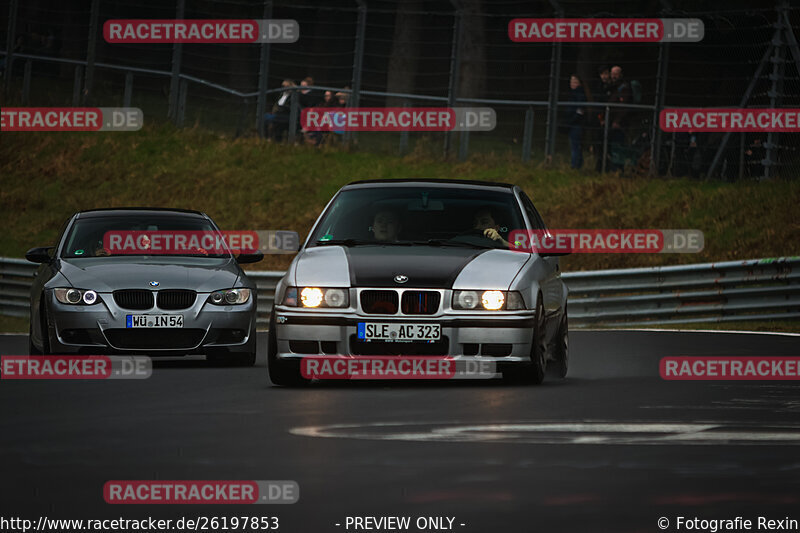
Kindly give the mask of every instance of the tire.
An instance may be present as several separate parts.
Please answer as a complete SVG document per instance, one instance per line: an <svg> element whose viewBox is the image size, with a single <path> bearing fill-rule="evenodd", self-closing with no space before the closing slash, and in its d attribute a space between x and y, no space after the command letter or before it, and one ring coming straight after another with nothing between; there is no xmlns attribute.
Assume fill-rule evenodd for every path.
<svg viewBox="0 0 800 533"><path fill-rule="evenodd" d="M567 309L566 309L554 341L554 359L552 362L552 368L548 368L548 373L558 379L563 379L567 376L569 361L568 323Z"/></svg>
<svg viewBox="0 0 800 533"><path fill-rule="evenodd" d="M28 354L32 356L39 356L43 355L42 351L37 348L34 344L32 340L32 325L29 329L29 334L28 343L29 347L28 350Z"/></svg>
<svg viewBox="0 0 800 533"><path fill-rule="evenodd" d="M503 370L503 377L506 382L513 383L531 385L538 385L543 382L546 370L546 355L545 334L544 309L540 294L538 299L534 333L531 352L531 364L511 366Z"/></svg>
<svg viewBox="0 0 800 533"><path fill-rule="evenodd" d="M291 360L287 361L277 359L277 344L275 320L273 311L269 324L269 328L267 348L267 363L269 378L274 385L288 387L297 387L307 385L310 381L302 376L300 366L300 361Z"/></svg>
<svg viewBox="0 0 800 533"><path fill-rule="evenodd" d="M42 335L42 350L38 349L34 344L32 340L32 318L29 328L29 347L28 354L35 356L47 355L50 353L49 334L44 306L44 300L42 299L40 306L40 327Z"/></svg>

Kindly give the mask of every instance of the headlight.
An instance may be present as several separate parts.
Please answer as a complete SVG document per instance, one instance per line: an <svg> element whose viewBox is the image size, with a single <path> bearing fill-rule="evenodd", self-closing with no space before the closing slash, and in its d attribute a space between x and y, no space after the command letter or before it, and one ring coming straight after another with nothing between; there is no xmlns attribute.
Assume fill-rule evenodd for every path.
<svg viewBox="0 0 800 533"><path fill-rule="evenodd" d="M329 288L307 287L300 288L292 287L288 287L284 295L283 305L295 307L314 308L343 308L349 306L349 291L345 288Z"/></svg>
<svg viewBox="0 0 800 533"><path fill-rule="evenodd" d="M207 301L210 303L217 305L234 305L243 304L249 301L251 294L251 290L246 288L241 288L239 289L232 289L216 291L210 294Z"/></svg>
<svg viewBox="0 0 800 533"><path fill-rule="evenodd" d="M484 308L488 310L501 310L505 302L505 294L501 291L493 290L483 292L481 299L481 302Z"/></svg>
<svg viewBox="0 0 800 533"><path fill-rule="evenodd" d="M94 290L85 290L73 288L56 288L54 291L55 296L58 301L64 304L77 305L81 304L88 305L92 305L100 301L99 295Z"/></svg>
<svg viewBox="0 0 800 533"><path fill-rule="evenodd" d="M318 307L322 304L324 295L322 289L316 288L306 287L301 290L300 297L301 302L304 307L314 308Z"/></svg>
<svg viewBox="0 0 800 533"><path fill-rule="evenodd" d="M525 309L524 301L521 294L516 291L510 291L488 290L483 291L477 290L456 290L453 295L452 305L453 309L462 310L487 310L491 311L502 310L520 310Z"/></svg>

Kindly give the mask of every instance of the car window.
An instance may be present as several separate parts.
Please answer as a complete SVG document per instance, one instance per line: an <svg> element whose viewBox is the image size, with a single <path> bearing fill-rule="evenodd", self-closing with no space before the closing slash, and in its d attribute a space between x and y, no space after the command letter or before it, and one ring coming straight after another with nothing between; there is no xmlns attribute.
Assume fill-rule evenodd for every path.
<svg viewBox="0 0 800 533"><path fill-rule="evenodd" d="M424 244L434 240L436 245L457 243L498 248L508 245L504 241L484 238L484 230L492 227L505 240L509 232L522 227L523 221L517 201L511 191L430 186L412 187L391 187L381 186L349 189L341 192L324 214L309 241L310 246L323 245L327 242L351 241L359 243Z"/></svg>
<svg viewBox="0 0 800 533"><path fill-rule="evenodd" d="M542 218L538 212L530 199L524 191L520 191L520 197L527 216L530 222L535 230L543 230L547 229Z"/></svg>
<svg viewBox="0 0 800 533"><path fill-rule="evenodd" d="M109 249L104 246L104 237L109 232L162 232L167 233L176 232L214 232L218 231L208 220L198 217L159 215L112 215L99 217L79 218L75 221L66 237L64 247L61 253L61 258L85 258L115 255L138 255L129 253L116 253L113 249ZM199 248L185 253L170 253L169 255L213 257L229 257L224 253L210 253Z"/></svg>

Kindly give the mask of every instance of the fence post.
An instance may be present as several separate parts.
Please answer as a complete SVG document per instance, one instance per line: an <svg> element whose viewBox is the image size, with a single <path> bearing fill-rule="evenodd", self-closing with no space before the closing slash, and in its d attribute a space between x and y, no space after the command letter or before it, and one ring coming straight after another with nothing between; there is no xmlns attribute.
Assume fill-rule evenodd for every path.
<svg viewBox="0 0 800 533"><path fill-rule="evenodd" d="M287 141L290 143L294 143L296 141L299 110L299 95L297 90L292 90L290 101L290 105L289 124Z"/></svg>
<svg viewBox="0 0 800 533"><path fill-rule="evenodd" d="M771 88L768 92L770 99L770 108L775 108L781 105L783 93L784 67L785 62L784 53L784 42L781 35L779 38L781 42L775 42L775 47L773 55L770 59L773 65L772 73L770 77L771 82ZM773 167L778 165L779 150L777 150L778 146L779 133L770 130L767 134L767 139L765 145L765 156L762 163L764 168L763 178L768 179L774 174ZM781 16L776 24L781 31L785 26Z"/></svg>
<svg viewBox="0 0 800 533"><path fill-rule="evenodd" d="M779 41L781 32L778 28L760 61L758 66L746 90L741 99L738 107L743 108L745 107L761 76L766 64L767 63L775 45L776 39ZM707 175L708 179L712 177L721 159L732 132L726 132L722 139L709 168Z"/></svg>
<svg viewBox="0 0 800 533"><path fill-rule="evenodd" d="M606 173L606 168L608 156L608 143L609 125L610 107L605 105L604 126L603 151L603 156L601 173Z"/></svg>
<svg viewBox="0 0 800 533"><path fill-rule="evenodd" d="M256 126L259 137L266 137L264 116L266 113L266 92L268 88L269 61L270 59L270 42L263 42L260 47L260 63L259 68L258 91L256 109ZM263 19L267 20L272 18L273 0L265 0L264 4Z"/></svg>
<svg viewBox="0 0 800 533"><path fill-rule="evenodd" d="M186 104L188 89L188 80L180 80L179 87L179 96L177 110L176 125L179 129L184 127L185 119Z"/></svg>
<svg viewBox="0 0 800 533"><path fill-rule="evenodd" d="M22 104L27 105L30 100L30 86L31 78L32 62L30 59L25 62L24 69L23 81L22 96Z"/></svg>
<svg viewBox="0 0 800 533"><path fill-rule="evenodd" d="M657 176L660 168L660 150L662 138L662 134L659 123L660 113L663 108L665 100L669 55L669 43L663 42L659 44L658 67L658 72L656 80L656 89L655 104L651 128L651 151L649 176Z"/></svg>
<svg viewBox="0 0 800 533"><path fill-rule="evenodd" d="M534 119L533 107L528 107L525 114L525 118L522 147L522 160L527 163L531 158L531 149L533 133Z"/></svg>
<svg viewBox="0 0 800 533"><path fill-rule="evenodd" d="M468 155L469 137L469 130L464 130L459 132L459 141L460 139L459 148L459 152L458 157L459 161L465 161Z"/></svg>
<svg viewBox="0 0 800 533"><path fill-rule="evenodd" d="M172 65L169 98L168 113L168 117L176 122L180 87L180 76L182 52L182 43L178 42L173 44ZM176 19L185 19L185 0L177 0L176 11Z"/></svg>
<svg viewBox="0 0 800 533"><path fill-rule="evenodd" d="M74 80L73 85L73 93L72 104L75 108L80 105L81 97L81 89L83 77L83 66L78 64L75 68Z"/></svg>
<svg viewBox="0 0 800 533"><path fill-rule="evenodd" d="M125 78L125 84L123 96L123 107L131 107L132 98L133 82L133 72L127 72Z"/></svg>
<svg viewBox="0 0 800 533"><path fill-rule="evenodd" d="M18 4L19 0L11 0L9 6L6 48L6 56L4 76L5 77L4 82L6 95L10 91L12 74L13 74L13 60L16 35L16 22L18 10Z"/></svg>
<svg viewBox="0 0 800 533"><path fill-rule="evenodd" d="M406 153L408 149L409 139L409 129L403 129L400 134L399 152L401 156ZM409 105L409 101L407 99L403 101L403 107L408 109Z"/></svg>
<svg viewBox="0 0 800 533"><path fill-rule="evenodd" d="M92 92L93 88L96 54L97 32L97 25L99 13L99 0L92 0L90 15L87 55L87 61L82 99L84 105L88 105L93 96Z"/></svg>
<svg viewBox="0 0 800 533"><path fill-rule="evenodd" d="M241 136L246 130L247 116L248 112L248 108L250 104L250 98L242 98L242 107L240 119L238 122L235 137Z"/></svg>
<svg viewBox="0 0 800 533"><path fill-rule="evenodd" d="M352 82L352 91L348 103L348 108L354 108L359 106L360 100L360 90L362 77L364 48L366 27L367 7L366 0L356 0L358 7L358 14L356 40L354 55L354 60ZM344 134L344 139L347 144L357 142L357 132L347 130Z"/></svg>
<svg viewBox="0 0 800 533"><path fill-rule="evenodd" d="M558 110L557 102L558 102L560 78L560 73L562 50L562 43L559 41L553 43L551 58L551 64L549 85L548 112L547 117L545 155L547 161L551 161L554 154L557 130ZM557 18L564 18L564 11L558 0L549 0Z"/></svg>
<svg viewBox="0 0 800 533"><path fill-rule="evenodd" d="M455 106L460 78L460 60L461 44L463 37L463 9L460 0L450 0L455 10L453 34L451 53L448 93L448 107L452 108ZM452 140L452 131L445 132L444 149L444 156L447 157L450 151L450 147Z"/></svg>

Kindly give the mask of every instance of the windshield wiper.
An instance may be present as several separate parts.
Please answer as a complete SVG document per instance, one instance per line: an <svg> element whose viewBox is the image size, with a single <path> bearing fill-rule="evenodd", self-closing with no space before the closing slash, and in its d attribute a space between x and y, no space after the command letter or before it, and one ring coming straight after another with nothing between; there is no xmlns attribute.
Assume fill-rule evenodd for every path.
<svg viewBox="0 0 800 533"><path fill-rule="evenodd" d="M330 240L317 240L314 244L318 246L327 245L337 245L349 247L361 245L366 245L377 244L373 242L355 239L332 239Z"/></svg>
<svg viewBox="0 0 800 533"><path fill-rule="evenodd" d="M412 241L408 244L417 245L434 246L457 247L464 247L480 249L491 248L488 246L483 246L478 244L466 242L461 242L459 241L455 242L447 240L435 239L429 239L425 241Z"/></svg>

